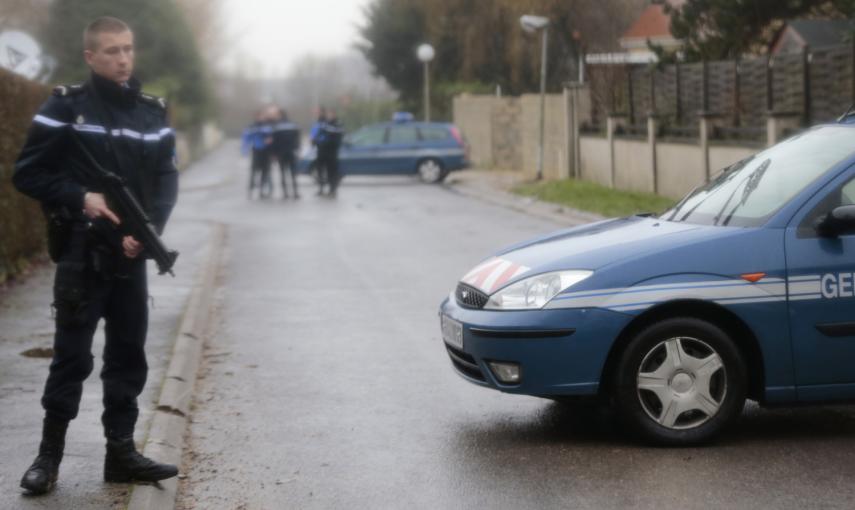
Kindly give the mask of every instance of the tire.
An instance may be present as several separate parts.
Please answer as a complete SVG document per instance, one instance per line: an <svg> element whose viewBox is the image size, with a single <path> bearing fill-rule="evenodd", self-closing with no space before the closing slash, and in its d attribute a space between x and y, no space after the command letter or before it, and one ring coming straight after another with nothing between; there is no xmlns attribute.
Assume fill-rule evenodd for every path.
<svg viewBox="0 0 855 510"><path fill-rule="evenodd" d="M688 446L709 442L743 410L747 389L747 370L743 356L733 340L720 328L706 321L693 318L673 318L656 323L636 335L628 344L621 355L615 375L614 400L620 420L646 440L660 445L675 446Z"/></svg>
<svg viewBox="0 0 855 510"><path fill-rule="evenodd" d="M428 158L419 162L417 166L417 171L421 180L426 183L431 184L441 183L447 175L447 172L444 168L442 162L434 158Z"/></svg>

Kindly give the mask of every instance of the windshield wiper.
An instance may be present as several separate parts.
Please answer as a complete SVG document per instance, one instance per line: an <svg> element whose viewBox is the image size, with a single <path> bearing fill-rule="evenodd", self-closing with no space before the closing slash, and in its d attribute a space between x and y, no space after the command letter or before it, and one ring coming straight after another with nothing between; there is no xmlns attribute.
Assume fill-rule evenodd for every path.
<svg viewBox="0 0 855 510"><path fill-rule="evenodd" d="M737 210L746 203L751 194L758 188L760 182L771 164L771 159L767 159L757 167L743 182L746 182L740 201L736 204L722 223L723 227L729 224ZM725 210L733 197L739 189L738 185L715 219L714 224L718 225L718 220Z"/></svg>
<svg viewBox="0 0 855 510"><path fill-rule="evenodd" d="M678 219L675 219L684 207L690 202L692 198L704 192L708 192L717 187L721 186L723 182L732 179L736 174L736 172L740 170L753 160L757 156L749 156L749 157L739 161L727 167L716 176L715 180L702 187L697 188L666 213L670 212L667 218L663 217L666 221L685 222L706 199L702 199Z"/></svg>

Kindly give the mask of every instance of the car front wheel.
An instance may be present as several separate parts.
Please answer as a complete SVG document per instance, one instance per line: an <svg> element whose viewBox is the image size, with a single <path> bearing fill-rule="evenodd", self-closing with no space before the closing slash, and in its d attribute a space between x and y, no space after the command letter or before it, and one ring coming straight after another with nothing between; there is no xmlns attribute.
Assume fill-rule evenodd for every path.
<svg viewBox="0 0 855 510"><path fill-rule="evenodd" d="M420 162L417 168L418 173L420 178L423 182L432 184L441 182L446 177L446 173L440 161L430 158L431 159L426 159Z"/></svg>
<svg viewBox="0 0 855 510"><path fill-rule="evenodd" d="M722 329L706 321L692 318L673 318L652 325L635 336L628 344L619 361L615 383L615 401L619 415L633 430L638 432L646 439L659 444L678 446L685 446L707 442L720 432L742 410L746 397L747 377L744 359L734 342Z"/></svg>

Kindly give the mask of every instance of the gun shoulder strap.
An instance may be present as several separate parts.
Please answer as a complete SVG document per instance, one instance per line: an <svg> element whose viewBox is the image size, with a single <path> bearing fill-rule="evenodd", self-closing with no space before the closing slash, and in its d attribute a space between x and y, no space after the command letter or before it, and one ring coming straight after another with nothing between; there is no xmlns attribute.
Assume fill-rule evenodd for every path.
<svg viewBox="0 0 855 510"><path fill-rule="evenodd" d="M112 154L112 157L120 176L126 178L130 175L125 171L113 140L113 133L120 130L114 129L115 123L113 118L106 109L98 92L93 84L90 81L87 85L97 116L103 125L106 132L105 139L105 146L108 153ZM141 184L142 202L146 208L150 205L150 191L147 176L143 175L140 181Z"/></svg>

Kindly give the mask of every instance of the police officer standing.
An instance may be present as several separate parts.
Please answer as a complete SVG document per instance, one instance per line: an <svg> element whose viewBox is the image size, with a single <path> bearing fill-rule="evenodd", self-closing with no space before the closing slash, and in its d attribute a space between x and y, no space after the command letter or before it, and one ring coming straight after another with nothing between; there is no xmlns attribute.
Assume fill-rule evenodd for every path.
<svg viewBox="0 0 855 510"><path fill-rule="evenodd" d="M272 182L270 177L271 155L273 139L273 130L265 110L258 110L254 122L244 130L242 138L242 154L251 154L250 165L249 198L252 198L254 189L258 186L260 198L268 198L272 193Z"/></svg>
<svg viewBox="0 0 855 510"><path fill-rule="evenodd" d="M329 182L330 188L329 196L335 198L341 178L338 166L338 152L341 147L341 142L344 135L344 129L338 119L335 110L330 110L327 114L327 119L324 125L324 141L318 149L318 153L322 155L323 160L327 170L327 178Z"/></svg>
<svg viewBox="0 0 855 510"><path fill-rule="evenodd" d="M289 121L287 114L283 109L277 107L275 114L275 122L273 126L273 150L276 156L280 171L283 199L288 197L286 173L290 173L294 199L299 198L296 174L296 152L299 147L300 131L297 125Z"/></svg>
<svg viewBox="0 0 855 510"><path fill-rule="evenodd" d="M322 196L324 184L329 184L329 196L334 198L337 192L337 188L340 181L338 153L342 142L344 130L338 120L334 110L322 111L322 116L313 128L313 140L317 147L317 166L319 170L320 186L318 194Z"/></svg>
<svg viewBox="0 0 855 510"><path fill-rule="evenodd" d="M142 456L135 448L133 434L138 415L137 399L147 379L147 363L144 349L148 319L145 246L116 228L121 224L95 182L88 182L73 171L73 161L82 161L83 145L105 169L120 176L148 213L158 231L162 231L177 199L177 172L174 165L174 136L168 125L164 100L141 93L140 84L134 77L134 36L126 23L106 16L93 21L84 32L84 55L92 76L84 85L58 86L36 115L16 165L13 181L18 190L41 202L50 219L50 253L58 263L53 295L56 320L54 354L41 403L45 411L41 442L36 459L24 475L20 486L34 494L46 493L54 487L63 455L66 427L78 412L83 383L93 369L92 342L99 319L105 319L106 342L103 355L103 425L106 438L104 477L106 482L156 481L176 476L177 466L161 464Z"/></svg>
<svg viewBox="0 0 855 510"><path fill-rule="evenodd" d="M324 107L320 107L317 120L312 126L310 130L310 139L316 150L316 157L313 165L317 174L318 190L317 195L324 195L324 186L328 183L328 179L326 163L323 158L325 154L322 153L322 148L325 144L327 134L325 129L326 123L326 111Z"/></svg>

